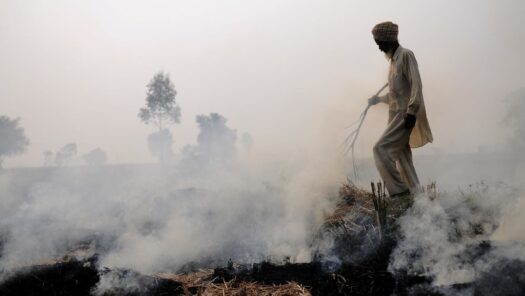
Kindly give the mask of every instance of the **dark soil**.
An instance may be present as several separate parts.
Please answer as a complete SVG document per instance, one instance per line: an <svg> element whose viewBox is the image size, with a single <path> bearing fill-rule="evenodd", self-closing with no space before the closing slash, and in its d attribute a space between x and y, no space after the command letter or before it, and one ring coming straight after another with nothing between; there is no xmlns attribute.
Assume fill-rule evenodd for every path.
<svg viewBox="0 0 525 296"><path fill-rule="evenodd" d="M445 287L431 287L429 278L400 274L394 275L386 271L387 256L370 257L359 264L344 263L333 272L326 271L321 262L303 263L287 263L278 265L267 262L258 263L249 266L217 268L209 279L214 279L217 284L234 279L238 281L255 282L268 285L286 284L293 281L309 289L313 296L364 295L454 295L463 293L467 295L525 295L525 262L517 260L501 260L490 269L480 275L480 279L474 283ZM172 280L143 275L129 270L111 270L105 269L101 271L97 268L96 256L87 260L79 261L74 260L50 265L42 265L25 268L0 285L0 295L51 295L55 296L68 295L91 295L103 274L110 272L119 279L132 278L139 288L133 290L116 287L110 291L106 291L105 296L122 295L184 295L182 284ZM490 245L486 244L472 249L472 254L476 256L488 249ZM191 293L197 295L197 289L187 289Z"/></svg>
<svg viewBox="0 0 525 296"><path fill-rule="evenodd" d="M52 296L73 295L77 296L88 295L95 289L100 279L100 274L96 267L96 256L87 260L79 261L74 260L66 262L49 265L34 266L23 269L0 285L0 295L5 296L34 296ZM182 295L182 288L180 284L176 282L133 273L135 278L141 285L141 291L129 291L117 290L105 293L104 296L119 295L141 296L144 295ZM130 271L121 272L122 276L126 276Z"/></svg>
<svg viewBox="0 0 525 296"><path fill-rule="evenodd" d="M387 272L388 258L394 244L390 243L382 246L376 253L357 264L344 263L333 272L325 271L321 262L301 263L277 265L266 262L254 264L252 268L216 268L214 274L217 282L227 281L235 278L247 281L253 281L266 284L282 284L293 281L309 288L313 296L360 295L444 295L435 291L430 285L430 279L418 276L398 275L394 277L391 273Z"/></svg>
<svg viewBox="0 0 525 296"><path fill-rule="evenodd" d="M88 261L69 261L71 262L59 263L51 265L34 266L26 268L10 278L0 286L0 295L11 295L15 296L23 295L28 296L35 295L51 295L55 296L64 295L90 295L90 291L99 282L99 276L97 271L92 262Z"/></svg>

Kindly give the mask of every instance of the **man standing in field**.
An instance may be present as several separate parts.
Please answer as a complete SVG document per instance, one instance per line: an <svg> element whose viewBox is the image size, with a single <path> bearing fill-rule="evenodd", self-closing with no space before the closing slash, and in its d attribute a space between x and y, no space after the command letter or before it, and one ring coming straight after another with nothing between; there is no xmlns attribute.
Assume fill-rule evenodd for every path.
<svg viewBox="0 0 525 296"><path fill-rule="evenodd" d="M375 42L390 62L390 68L388 77L389 91L385 96L374 96L369 99L369 104L374 105L380 102L387 103L389 107L389 115L388 126L376 144L373 149L376 166L391 197L397 197L409 194L419 187L419 181L412 160L411 148L418 148L434 140L427 119L423 97L421 80L416 59L412 51L399 45L398 38L398 26L391 22L383 22L375 26L372 31Z"/></svg>

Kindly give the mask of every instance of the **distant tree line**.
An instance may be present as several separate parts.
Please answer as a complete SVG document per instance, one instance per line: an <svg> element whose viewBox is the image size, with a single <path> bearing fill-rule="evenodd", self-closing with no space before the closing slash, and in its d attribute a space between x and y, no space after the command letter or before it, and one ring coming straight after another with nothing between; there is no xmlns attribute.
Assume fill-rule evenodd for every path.
<svg viewBox="0 0 525 296"><path fill-rule="evenodd" d="M168 74L161 72L157 72L147 85L146 100L145 107L141 108L138 115L141 120L146 124L153 124L158 130L148 135L148 147L152 156L157 157L161 163L165 163L170 160L173 155L172 147L173 145L173 136L168 126L180 123L181 110L176 101L176 92L175 87ZM187 145L182 150L182 156L181 163L185 166L195 165L200 166L204 165L223 164L231 161L235 158L237 153L236 148L237 134L236 130L232 129L227 126L227 119L223 116L217 113L211 113L208 115L200 115L196 116L196 122L199 128L199 132L196 145ZM242 143L248 151L253 144L253 138L247 133L242 136Z"/></svg>
<svg viewBox="0 0 525 296"><path fill-rule="evenodd" d="M139 110L138 116L142 122L156 126L156 131L148 135L147 140L150 153L162 163L170 162L173 157L173 136L169 127L180 122L181 110L176 100L177 93L168 73L157 72L147 85L145 106ZM196 122L199 128L196 145L187 145L182 150L182 162L187 164L191 163L202 165L222 164L233 161L237 154L236 146L237 140L237 131L228 127L226 118L218 113L211 113L207 115L196 115ZM78 157L78 148L76 143L72 142L66 144L56 151L48 150L43 152L45 166L65 166L82 162L89 165L101 165L107 163L107 153L100 148L96 148ZM29 145L29 141L25 135L24 130L20 125L20 118L12 119L5 116L0 116L0 168L3 160L7 157L24 153ZM246 132L241 139L243 147L248 151L253 144L253 138Z"/></svg>
<svg viewBox="0 0 525 296"><path fill-rule="evenodd" d="M85 164L90 165L101 165L105 164L107 160L107 156L106 152L99 148L96 148L84 154L79 158L77 158L77 144L72 142L65 145L56 152L50 150L44 151L44 166L65 166L69 165L76 160L82 160Z"/></svg>
<svg viewBox="0 0 525 296"><path fill-rule="evenodd" d="M145 106L139 110L138 116L143 123L155 125L156 131L147 136L149 152L162 163L170 161L173 156L173 137L169 126L180 123L181 109L176 100L177 93L169 75L163 72L157 72L147 85ZM228 127L226 118L220 114L212 113L195 116L199 131L195 145L186 145L181 151L181 163L186 166L200 166L223 165L235 159L237 154L237 131ZM517 151L525 150L525 87L508 94L507 99L507 112L503 122L511 130L510 149ZM6 158L21 154L25 152L30 143L23 129L20 125L20 118L10 118L1 114L0 119L0 169ZM89 165L104 165L107 161L107 153L100 148L96 148L78 157L77 143L70 142L66 144L55 152L48 150L44 152L44 166L64 166L80 160ZM253 145L253 139L250 134L244 133L240 139L244 150L249 151Z"/></svg>

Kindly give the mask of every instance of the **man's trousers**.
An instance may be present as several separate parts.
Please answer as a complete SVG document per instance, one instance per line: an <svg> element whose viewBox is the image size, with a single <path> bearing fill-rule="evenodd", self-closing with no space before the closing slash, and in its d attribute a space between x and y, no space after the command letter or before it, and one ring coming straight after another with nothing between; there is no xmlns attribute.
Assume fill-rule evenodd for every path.
<svg viewBox="0 0 525 296"><path fill-rule="evenodd" d="M412 156L411 149L409 145L409 140L412 129L405 129L404 112L400 112L390 111L389 116L389 125L373 148L374 158L376 166L389 193L391 195L403 192L409 189L416 190L419 186L419 181L412 160Z"/></svg>

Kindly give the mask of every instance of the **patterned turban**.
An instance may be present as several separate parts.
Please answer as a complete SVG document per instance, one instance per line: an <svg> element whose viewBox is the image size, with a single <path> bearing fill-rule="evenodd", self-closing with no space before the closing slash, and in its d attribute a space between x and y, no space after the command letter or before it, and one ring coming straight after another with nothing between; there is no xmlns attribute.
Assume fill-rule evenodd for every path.
<svg viewBox="0 0 525 296"><path fill-rule="evenodd" d="M372 30L372 34L373 34L375 40L382 41L393 42L399 40L397 39L398 33L398 25L389 21L385 22L383 22L376 25L374 27Z"/></svg>

